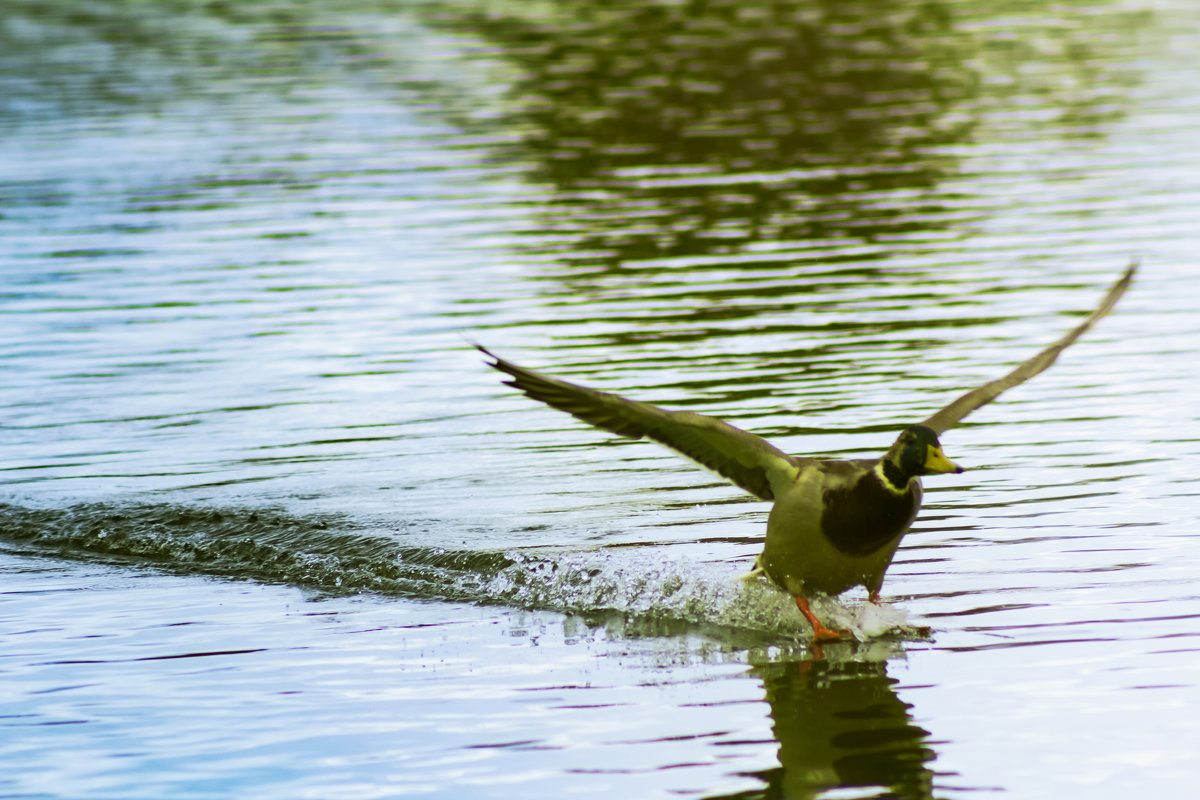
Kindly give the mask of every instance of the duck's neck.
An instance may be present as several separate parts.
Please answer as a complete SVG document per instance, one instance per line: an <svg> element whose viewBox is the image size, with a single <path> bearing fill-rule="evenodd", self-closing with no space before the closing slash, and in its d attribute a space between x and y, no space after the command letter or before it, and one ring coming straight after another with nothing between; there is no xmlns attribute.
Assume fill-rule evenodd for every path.
<svg viewBox="0 0 1200 800"><path fill-rule="evenodd" d="M909 492L912 477L889 459L886 458L880 461L875 471L885 488L895 494L903 494Z"/></svg>

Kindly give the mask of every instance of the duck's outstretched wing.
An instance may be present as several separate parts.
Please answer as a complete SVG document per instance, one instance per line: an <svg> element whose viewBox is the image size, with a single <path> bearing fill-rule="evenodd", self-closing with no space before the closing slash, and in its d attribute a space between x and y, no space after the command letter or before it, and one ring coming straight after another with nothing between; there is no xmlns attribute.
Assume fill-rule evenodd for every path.
<svg viewBox="0 0 1200 800"><path fill-rule="evenodd" d="M474 346L493 360L489 365L511 376L505 383L520 390L530 397L571 415L598 428L629 438L647 438L665 445L703 466L716 472L757 497L768 501L775 497L775 488L791 482L798 473L799 461L779 450L763 439L715 418L684 411L672 411L550 377L523 368L497 356L478 344Z"/></svg>
<svg viewBox="0 0 1200 800"><path fill-rule="evenodd" d="M973 411L993 400L1005 391L1026 381L1042 372L1054 363L1059 354L1100 319L1109 313L1130 285L1138 267L1135 260L1108 292L1098 307L1080 324L1056 342L1021 364L1008 374L966 393L922 423L940 435Z"/></svg>

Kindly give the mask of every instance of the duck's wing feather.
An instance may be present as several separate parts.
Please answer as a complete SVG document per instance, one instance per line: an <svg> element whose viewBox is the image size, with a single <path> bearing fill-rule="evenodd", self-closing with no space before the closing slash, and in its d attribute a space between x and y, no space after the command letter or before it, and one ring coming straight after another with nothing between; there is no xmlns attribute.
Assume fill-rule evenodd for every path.
<svg viewBox="0 0 1200 800"><path fill-rule="evenodd" d="M1113 285L1097 308L1080 324L1060 339L1004 376L981 386L963 395L930 417L922 423L940 435L973 411L993 400L1005 391L1026 381L1042 372L1054 363L1060 353L1089 329L1100 319L1109 313L1130 285L1139 265L1135 260L1128 268L1122 277Z"/></svg>
<svg viewBox="0 0 1200 800"><path fill-rule="evenodd" d="M715 418L690 412L669 410L547 376L521 367L495 355L476 343L477 348L492 360L489 365L511 376L505 383L522 391L528 396L601 429L630 438L647 438L665 445L705 467L711 469L757 497L769 501L776 496L775 486L780 488L796 478L801 461L782 452L763 439Z"/></svg>

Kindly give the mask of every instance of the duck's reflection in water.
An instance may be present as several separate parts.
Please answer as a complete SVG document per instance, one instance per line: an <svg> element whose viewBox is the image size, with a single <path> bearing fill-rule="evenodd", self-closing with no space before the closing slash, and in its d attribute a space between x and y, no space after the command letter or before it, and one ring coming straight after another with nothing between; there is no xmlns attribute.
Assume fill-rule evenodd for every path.
<svg viewBox="0 0 1200 800"><path fill-rule="evenodd" d="M932 798L933 773L930 766L936 755L929 743L929 732L913 723L909 706L895 691L896 680L887 675L887 660L848 655L832 659L819 652L813 659L758 664L750 671L762 680L779 746L778 757L781 766L752 774L766 784L765 788L726 797L812 799L832 789L861 790L845 797ZM841 644L830 651L849 647Z"/></svg>

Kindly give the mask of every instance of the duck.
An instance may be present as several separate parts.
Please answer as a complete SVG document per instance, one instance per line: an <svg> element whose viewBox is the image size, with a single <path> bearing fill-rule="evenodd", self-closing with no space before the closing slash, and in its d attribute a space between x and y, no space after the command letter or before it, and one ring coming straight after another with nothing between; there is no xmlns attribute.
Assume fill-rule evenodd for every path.
<svg viewBox="0 0 1200 800"><path fill-rule="evenodd" d="M883 580L900 543L919 513L922 497L922 478L965 471L944 454L939 437L970 413L1046 370L1061 353L1113 309L1134 279L1138 266L1135 260L1086 318L1062 337L1004 375L967 392L921 422L905 426L883 456L874 459L826 460L787 454L760 437L714 417L683 410L671 410L545 375L500 357L478 343L471 343L488 359L485 363L508 376L503 382L530 397L604 431L632 439L651 439L715 472L758 499L771 502L763 547L746 579L764 577L789 594L812 629L813 643L838 642L848 633L826 626L813 610L809 598L816 593L833 597L859 585L866 589L869 602L879 604Z"/></svg>

